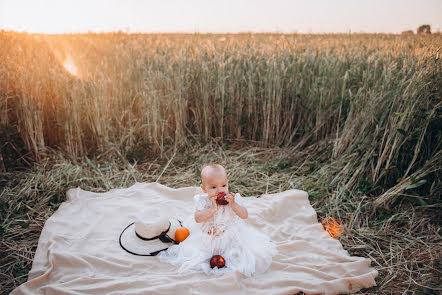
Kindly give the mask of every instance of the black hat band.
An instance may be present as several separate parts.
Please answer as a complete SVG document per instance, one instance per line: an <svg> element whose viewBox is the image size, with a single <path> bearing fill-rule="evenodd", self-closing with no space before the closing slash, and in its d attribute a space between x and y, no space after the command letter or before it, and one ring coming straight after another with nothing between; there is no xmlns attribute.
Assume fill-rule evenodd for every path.
<svg viewBox="0 0 442 295"><path fill-rule="evenodd" d="M135 231L136 236L141 239L147 241L151 240L158 239L164 243L171 243L178 244L180 243L167 235L167 232L170 230L171 224L170 220L169 223L169 227L164 231L160 233L160 235L150 238L145 238L141 236ZM179 225L182 226L182 224L180 220L177 221L181 224Z"/></svg>

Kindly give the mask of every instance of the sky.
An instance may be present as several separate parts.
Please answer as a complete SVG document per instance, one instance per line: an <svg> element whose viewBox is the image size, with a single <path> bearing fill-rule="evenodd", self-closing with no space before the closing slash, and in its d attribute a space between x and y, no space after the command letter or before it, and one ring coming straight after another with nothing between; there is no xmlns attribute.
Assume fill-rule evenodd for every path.
<svg viewBox="0 0 442 295"><path fill-rule="evenodd" d="M433 32L440 31L442 21L442 0L422 0L418 1L404 0L290 0L180 0L159 0L153 1L145 0L0 0L0 29L38 33L101 32L113 31L140 32L176 32L225 33L248 32L323 33L361 32L372 33L399 33L405 30L416 30L420 24L430 24Z"/></svg>

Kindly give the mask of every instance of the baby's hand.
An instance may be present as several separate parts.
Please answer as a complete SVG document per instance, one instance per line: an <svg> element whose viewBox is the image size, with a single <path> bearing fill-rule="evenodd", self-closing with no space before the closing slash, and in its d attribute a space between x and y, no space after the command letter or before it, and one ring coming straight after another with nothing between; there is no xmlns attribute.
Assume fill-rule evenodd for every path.
<svg viewBox="0 0 442 295"><path fill-rule="evenodd" d="M216 201L217 195L215 195L211 197L210 198L212 204L212 208L217 209L217 205Z"/></svg>
<svg viewBox="0 0 442 295"><path fill-rule="evenodd" d="M235 205L235 197L234 199L235 194L232 192L229 193L229 194L225 196L225 200L227 201L229 206L233 205L234 203Z"/></svg>

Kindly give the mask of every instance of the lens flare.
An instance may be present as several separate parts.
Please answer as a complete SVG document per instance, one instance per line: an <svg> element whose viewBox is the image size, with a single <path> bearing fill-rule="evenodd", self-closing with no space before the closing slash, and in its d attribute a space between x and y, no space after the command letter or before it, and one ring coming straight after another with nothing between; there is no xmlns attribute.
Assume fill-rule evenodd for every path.
<svg viewBox="0 0 442 295"><path fill-rule="evenodd" d="M63 67L71 74L74 76L78 76L78 69L73 60L71 56L69 55L65 57L65 58L62 62Z"/></svg>

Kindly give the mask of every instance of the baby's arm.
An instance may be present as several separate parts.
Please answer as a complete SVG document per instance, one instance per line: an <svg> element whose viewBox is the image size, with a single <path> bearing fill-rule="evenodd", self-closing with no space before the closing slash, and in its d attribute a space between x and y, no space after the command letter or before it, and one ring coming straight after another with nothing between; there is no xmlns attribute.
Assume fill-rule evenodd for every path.
<svg viewBox="0 0 442 295"><path fill-rule="evenodd" d="M243 219L247 219L248 217L248 213L247 209L243 206L240 205L236 202L234 196L236 195L233 193L231 193L225 197L228 202L228 204L232 209L239 217Z"/></svg>
<svg viewBox="0 0 442 295"><path fill-rule="evenodd" d="M216 211L216 208L212 208L214 207L203 210L196 210L195 215L195 221L198 223L208 220L209 218L213 216Z"/></svg>
<svg viewBox="0 0 442 295"><path fill-rule="evenodd" d="M211 198L212 206L213 207L203 210L196 210L194 217L195 217L195 221L198 223L203 222L207 220L214 215L217 209L216 200L215 202L216 196L215 196Z"/></svg>
<svg viewBox="0 0 442 295"><path fill-rule="evenodd" d="M235 202L235 203L232 204L232 203L229 204L232 209L239 217L243 219L247 219L248 217L248 212L246 208L240 205Z"/></svg>

